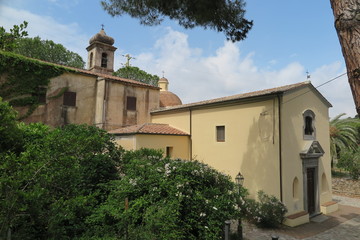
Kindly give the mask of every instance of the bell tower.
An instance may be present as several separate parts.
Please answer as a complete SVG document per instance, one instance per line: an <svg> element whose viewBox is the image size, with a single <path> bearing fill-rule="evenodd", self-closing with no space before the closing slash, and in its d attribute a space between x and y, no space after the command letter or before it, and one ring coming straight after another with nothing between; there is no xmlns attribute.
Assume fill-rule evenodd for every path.
<svg viewBox="0 0 360 240"><path fill-rule="evenodd" d="M89 41L89 45L86 49L88 53L87 69L91 71L101 73L108 74L112 74L114 71L114 53L117 48L113 46L115 40L111 37L106 35L102 24L102 28L99 33L95 34Z"/></svg>

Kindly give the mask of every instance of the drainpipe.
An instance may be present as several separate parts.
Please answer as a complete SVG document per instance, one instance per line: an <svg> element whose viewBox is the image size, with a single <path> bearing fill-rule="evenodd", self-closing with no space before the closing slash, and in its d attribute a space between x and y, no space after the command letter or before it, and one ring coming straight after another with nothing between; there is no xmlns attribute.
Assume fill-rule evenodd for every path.
<svg viewBox="0 0 360 240"><path fill-rule="evenodd" d="M106 121L107 104L108 100L109 80L105 79L104 82L105 80L104 93L103 108L102 119L103 125L103 129L106 129L107 122Z"/></svg>
<svg viewBox="0 0 360 240"><path fill-rule="evenodd" d="M279 165L280 189L280 201L283 202L283 192L282 175L282 142L281 133L282 135L281 126L281 95L279 94L277 95L278 101L278 110L279 134Z"/></svg>
<svg viewBox="0 0 360 240"><path fill-rule="evenodd" d="M192 160L192 111L189 107L189 113L190 129L190 160Z"/></svg>

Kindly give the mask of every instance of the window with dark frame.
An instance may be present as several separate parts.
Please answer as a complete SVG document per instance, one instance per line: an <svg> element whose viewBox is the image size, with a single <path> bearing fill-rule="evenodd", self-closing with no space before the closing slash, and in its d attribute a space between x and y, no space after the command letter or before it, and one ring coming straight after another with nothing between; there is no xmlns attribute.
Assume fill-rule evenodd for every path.
<svg viewBox="0 0 360 240"><path fill-rule="evenodd" d="M65 92L64 91L63 100L63 105L68 106L76 106L76 92L72 92L69 91Z"/></svg>
<svg viewBox="0 0 360 240"><path fill-rule="evenodd" d="M166 149L166 157L170 157L168 158L172 157L173 153L173 147L167 146Z"/></svg>
<svg viewBox="0 0 360 240"><path fill-rule="evenodd" d="M303 114L303 135L305 140L314 140L315 138L316 133L315 124L315 116L314 112L310 110L306 110Z"/></svg>
<svg viewBox="0 0 360 240"><path fill-rule="evenodd" d="M305 119L305 135L312 135L314 131L313 129L312 122L312 117L308 116L306 116Z"/></svg>
<svg viewBox="0 0 360 240"><path fill-rule="evenodd" d="M217 142L225 142L225 126L216 126L216 138Z"/></svg>
<svg viewBox="0 0 360 240"><path fill-rule="evenodd" d="M108 60L107 57L107 53L102 53L101 63L101 67L106 68L107 68L107 64Z"/></svg>
<svg viewBox="0 0 360 240"><path fill-rule="evenodd" d="M126 109L132 111L136 111L136 97L132 97L128 96L127 98L127 102Z"/></svg>
<svg viewBox="0 0 360 240"><path fill-rule="evenodd" d="M90 67L89 65L90 69L93 65L93 52L91 52L90 55Z"/></svg>

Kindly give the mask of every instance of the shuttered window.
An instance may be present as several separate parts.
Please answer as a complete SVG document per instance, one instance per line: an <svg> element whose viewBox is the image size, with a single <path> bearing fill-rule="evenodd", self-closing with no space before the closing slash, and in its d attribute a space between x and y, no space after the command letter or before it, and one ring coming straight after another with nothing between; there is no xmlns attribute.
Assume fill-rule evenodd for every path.
<svg viewBox="0 0 360 240"><path fill-rule="evenodd" d="M68 106L76 106L76 92L64 92L63 99L63 105Z"/></svg>
<svg viewBox="0 0 360 240"><path fill-rule="evenodd" d="M136 111L136 97L127 97L127 108L125 109L132 111Z"/></svg>
<svg viewBox="0 0 360 240"><path fill-rule="evenodd" d="M216 138L217 142L225 142L225 126L216 126Z"/></svg>

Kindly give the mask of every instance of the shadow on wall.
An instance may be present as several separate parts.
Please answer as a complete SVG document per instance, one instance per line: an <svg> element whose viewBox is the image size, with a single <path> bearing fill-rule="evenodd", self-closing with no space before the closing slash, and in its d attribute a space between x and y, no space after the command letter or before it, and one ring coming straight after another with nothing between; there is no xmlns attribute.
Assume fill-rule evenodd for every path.
<svg viewBox="0 0 360 240"><path fill-rule="evenodd" d="M275 132L277 128L274 116L274 111L271 109L263 110L258 116L253 118L249 131L246 150L242 156L242 161L240 164L240 170L244 177L244 185L249 191L250 197L256 197L258 190L263 190L268 194L274 195L279 198L279 184L280 186L279 174L278 141L275 137Z"/></svg>

